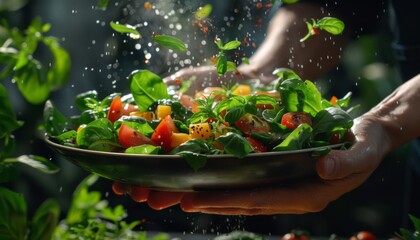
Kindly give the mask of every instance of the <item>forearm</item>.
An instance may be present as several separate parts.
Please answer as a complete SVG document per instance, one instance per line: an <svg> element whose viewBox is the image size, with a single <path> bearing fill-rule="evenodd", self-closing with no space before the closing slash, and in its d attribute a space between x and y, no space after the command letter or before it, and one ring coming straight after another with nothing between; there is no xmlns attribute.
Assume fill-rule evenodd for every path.
<svg viewBox="0 0 420 240"><path fill-rule="evenodd" d="M297 72L303 79L315 80L336 66L340 60L340 56L347 34L335 36L330 35L324 32L317 36L312 37L302 44L300 40L308 32L306 21L311 21L311 19L319 19L333 13L324 9L319 6L302 2L281 7L271 21L268 28L266 37L262 44L252 56L249 65L243 65L239 67L240 71L250 71L261 79L270 78L274 69L285 67L290 68Z"/></svg>
<svg viewBox="0 0 420 240"><path fill-rule="evenodd" d="M420 114L418 107L420 104L420 73L418 75L402 85L398 88L390 95L382 101L366 114L365 115L369 117L370 116L378 120L385 130L386 136L388 138L384 147L385 154L386 154L394 150L400 146L415 138L420 136Z"/></svg>

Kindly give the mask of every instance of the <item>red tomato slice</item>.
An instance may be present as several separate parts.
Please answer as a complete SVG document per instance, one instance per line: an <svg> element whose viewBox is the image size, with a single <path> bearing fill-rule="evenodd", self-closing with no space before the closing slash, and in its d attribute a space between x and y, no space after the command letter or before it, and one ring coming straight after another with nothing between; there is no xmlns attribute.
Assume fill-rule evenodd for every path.
<svg viewBox="0 0 420 240"><path fill-rule="evenodd" d="M177 132L178 132L178 130L175 125L170 115L167 115L167 116L163 118L156 128L154 133L152 135L151 140L155 142L157 145L162 146L165 151L168 152L172 150L171 144L172 142L172 133Z"/></svg>
<svg viewBox="0 0 420 240"><path fill-rule="evenodd" d="M156 145L152 140L140 132L130 127L125 124L121 124L121 126L118 133L118 138L120 142L120 143L124 148L128 148L133 146L137 146L145 144Z"/></svg>
<svg viewBox="0 0 420 240"><path fill-rule="evenodd" d="M247 113L234 123L235 127L240 130L247 135L249 135L252 133L266 133L270 132L271 128L269 124L264 120L255 115L254 115Z"/></svg>
<svg viewBox="0 0 420 240"><path fill-rule="evenodd" d="M124 103L121 101L121 97L120 96L116 96L111 103L107 118L112 122L113 122L117 121L120 117L124 116L128 116L130 113L135 111L138 110L137 106L132 104Z"/></svg>
<svg viewBox="0 0 420 240"><path fill-rule="evenodd" d="M288 112L283 115L281 120L281 124L285 126L290 129L294 129L298 127L300 125L304 123L306 123L312 126L312 122L311 118L307 113L303 112Z"/></svg>
<svg viewBox="0 0 420 240"><path fill-rule="evenodd" d="M267 147L263 145L260 141L255 139L251 137L246 137L246 140L250 143L253 148L254 152L258 153L261 152L267 152Z"/></svg>

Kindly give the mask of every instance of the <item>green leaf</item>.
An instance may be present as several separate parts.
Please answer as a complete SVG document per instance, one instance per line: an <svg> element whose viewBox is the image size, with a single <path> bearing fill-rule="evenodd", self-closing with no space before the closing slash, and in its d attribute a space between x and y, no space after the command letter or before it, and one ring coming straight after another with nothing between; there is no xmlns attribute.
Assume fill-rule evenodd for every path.
<svg viewBox="0 0 420 240"><path fill-rule="evenodd" d="M234 107L230 109L229 109L224 117L226 122L229 122L230 126L234 126L235 122L241 118L245 113L244 107Z"/></svg>
<svg viewBox="0 0 420 240"><path fill-rule="evenodd" d="M340 108L334 107L329 107L319 112L313 120L314 137L320 134L327 134L331 135L333 131L344 130L350 129L353 124L353 120L351 116L346 112Z"/></svg>
<svg viewBox="0 0 420 240"><path fill-rule="evenodd" d="M105 208L101 209L102 217L105 219L110 220L114 222L116 222L120 221L126 217L127 215L122 205L117 205L116 207L112 209L110 208Z"/></svg>
<svg viewBox="0 0 420 240"><path fill-rule="evenodd" d="M245 138L238 134L233 132L230 132L224 135L223 135L216 139L217 142L224 146L224 149L226 153L235 155L236 157L241 158L245 157L247 155L253 151L253 149L251 145Z"/></svg>
<svg viewBox="0 0 420 240"><path fill-rule="evenodd" d="M96 90L92 90L90 91L84 92L77 95L75 100L75 104L78 109L82 111L84 111L90 109L90 108L88 105L88 103L90 99L97 100L98 98L98 94Z"/></svg>
<svg viewBox="0 0 420 240"><path fill-rule="evenodd" d="M231 61L227 61L227 67L226 72L235 72L239 71L237 69L237 67L235 63Z"/></svg>
<svg viewBox="0 0 420 240"><path fill-rule="evenodd" d="M42 205L38 208L33 217L29 234L28 240L51 239L54 232L57 226L60 215L60 207L57 201L52 199L47 199L49 200L44 201Z"/></svg>
<svg viewBox="0 0 420 240"><path fill-rule="evenodd" d="M159 154L162 150L163 149L159 146L147 145L149 144L145 144L143 145L135 146L127 148L125 151L125 153L134 154Z"/></svg>
<svg viewBox="0 0 420 240"><path fill-rule="evenodd" d="M4 86L0 83L0 120L1 118L0 125L0 139L6 136L6 134L13 132L15 130L20 127L20 125L17 120L10 101L8 96L7 91Z"/></svg>
<svg viewBox="0 0 420 240"><path fill-rule="evenodd" d="M166 48L171 49L175 51L183 52L187 50L185 43L181 40L175 37L162 35L156 35L152 37L153 40L161 46Z"/></svg>
<svg viewBox="0 0 420 240"><path fill-rule="evenodd" d="M196 11L195 15L195 19L200 20L202 20L208 17L211 13L213 8L211 4L206 4L205 6L201 7Z"/></svg>
<svg viewBox="0 0 420 240"><path fill-rule="evenodd" d="M140 132L144 135L150 137L154 132L154 130L144 118L133 116L122 116L120 119L115 122L114 123L115 129L119 129L122 123L123 123L139 132Z"/></svg>
<svg viewBox="0 0 420 240"><path fill-rule="evenodd" d="M279 84L278 89L280 93L282 103L285 107L287 111L292 112L300 112L302 111L308 113L313 117L320 111L322 110L322 98L320 93L314 84L308 80L303 82L302 80L292 78L284 81Z"/></svg>
<svg viewBox="0 0 420 240"><path fill-rule="evenodd" d="M237 40L232 40L234 41L231 41L227 43L219 49L225 51L237 49L239 46L240 48L241 42Z"/></svg>
<svg viewBox="0 0 420 240"><path fill-rule="evenodd" d="M112 21L110 23L110 27L114 30L120 33L122 33L131 34L132 38L137 38L135 39L141 38L141 34L132 26L127 24L125 25L119 24Z"/></svg>
<svg viewBox="0 0 420 240"><path fill-rule="evenodd" d="M290 79L297 79L301 80L300 76L293 71L293 70L286 68L277 68L273 71L273 75L276 75L279 79L279 83L281 83L283 81Z"/></svg>
<svg viewBox="0 0 420 240"><path fill-rule="evenodd" d="M224 75L226 73L228 65L227 63L227 59L224 53L219 53L218 58L217 56L216 66L219 77L220 76Z"/></svg>
<svg viewBox="0 0 420 240"><path fill-rule="evenodd" d="M196 171L205 166L207 162L207 156L203 154L196 153L191 151L184 151L177 153L177 154L184 158L191 167Z"/></svg>
<svg viewBox="0 0 420 240"><path fill-rule="evenodd" d="M96 5L98 9L105 10L107 9L109 2L109 0L97 0L97 5Z"/></svg>
<svg viewBox="0 0 420 240"><path fill-rule="evenodd" d="M332 17L325 17L317 21L316 27L317 27L322 30L324 30L334 35L337 35L342 33L345 27L344 22L336 18Z"/></svg>
<svg viewBox="0 0 420 240"><path fill-rule="evenodd" d="M5 188L0 186L0 239L25 239L27 224L27 208L26 203L22 194L15 193Z"/></svg>
<svg viewBox="0 0 420 240"><path fill-rule="evenodd" d="M54 38L49 37L45 37L43 41L46 46L48 46L54 57L53 62L52 60L51 66L48 70L47 75L47 80L49 87L49 91L53 91L59 88L64 86L66 84L69 77L71 66L71 59L69 53L63 48L59 45L58 41Z"/></svg>
<svg viewBox="0 0 420 240"><path fill-rule="evenodd" d="M15 181L20 177L20 173L18 169L15 164L4 163L0 163L0 183L11 182Z"/></svg>
<svg viewBox="0 0 420 240"><path fill-rule="evenodd" d="M51 136L57 136L62 134L62 133L67 131L70 126L70 120L58 111L50 100L47 100L44 107L43 113L44 127L47 133Z"/></svg>
<svg viewBox="0 0 420 240"><path fill-rule="evenodd" d="M50 161L44 158L44 157L32 155L22 155L18 157L13 161L18 162L27 165L45 173L51 174L59 171L59 168L54 164ZM8 160L12 161L12 158Z"/></svg>
<svg viewBox="0 0 420 240"><path fill-rule="evenodd" d="M133 95L135 101L138 106L140 111L147 111L150 106L155 102L160 99L168 99L169 97L166 86L162 79L157 75L147 70L138 70L131 73L129 77L130 83L130 89Z"/></svg>
<svg viewBox="0 0 420 240"><path fill-rule="evenodd" d="M273 151L288 151L302 149L308 144L312 135L312 127L308 124L305 123L300 125L289 134L280 144L273 148Z"/></svg>
<svg viewBox="0 0 420 240"><path fill-rule="evenodd" d="M297 2L300 0L280 0L282 3L287 4L292 4Z"/></svg>
<svg viewBox="0 0 420 240"><path fill-rule="evenodd" d="M88 124L78 132L77 139L77 143L79 147L89 149L94 142L101 140L109 140L114 141L116 136L115 136L114 132L113 123L108 120L107 118L102 118L95 120ZM95 146L97 145L93 145L93 147Z"/></svg>

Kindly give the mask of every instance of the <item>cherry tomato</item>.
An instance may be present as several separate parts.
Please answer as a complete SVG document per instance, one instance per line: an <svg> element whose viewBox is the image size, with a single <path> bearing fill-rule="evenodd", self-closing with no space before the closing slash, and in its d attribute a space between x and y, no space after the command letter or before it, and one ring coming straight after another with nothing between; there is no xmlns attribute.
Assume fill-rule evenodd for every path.
<svg viewBox="0 0 420 240"><path fill-rule="evenodd" d="M307 113L303 112L288 112L283 115L281 120L281 124L285 126L290 129L294 129L298 127L300 125L304 123L306 123L312 126L312 122L311 118Z"/></svg>
<svg viewBox="0 0 420 240"><path fill-rule="evenodd" d="M267 147L263 145L260 141L255 139L255 138L250 137L246 137L246 140L250 143L253 148L254 152L258 153L261 152L265 152L267 151Z"/></svg>
<svg viewBox="0 0 420 240"><path fill-rule="evenodd" d="M252 133L266 133L270 132L271 128L269 124L269 123L255 115L254 115L247 113L234 123L235 127L240 130L247 135L249 135Z"/></svg>
<svg viewBox="0 0 420 240"><path fill-rule="evenodd" d="M121 124L121 126L118 133L118 138L120 142L121 145L125 148L129 148L129 147L141 145L146 144L156 145L152 140L140 132L130 127L125 124Z"/></svg>
<svg viewBox="0 0 420 240"><path fill-rule="evenodd" d="M350 240L375 240L377 239L376 236L372 233L368 231L361 231L357 233L357 234L350 237Z"/></svg>
<svg viewBox="0 0 420 240"><path fill-rule="evenodd" d="M167 115L167 116L163 118L156 128L154 133L153 133L151 138L153 142L157 143L157 145L162 146L165 151L168 152L172 150L171 144L172 142L172 133L177 132L178 132L178 129L177 129L173 120L170 115Z"/></svg>
<svg viewBox="0 0 420 240"><path fill-rule="evenodd" d="M123 195L130 192L130 188L132 188L128 185L123 183L118 182L114 182L112 185L112 191L117 195Z"/></svg>
<svg viewBox="0 0 420 240"><path fill-rule="evenodd" d="M112 122L114 122L118 120L121 116L128 116L130 113L138 110L137 106L132 104L124 103L121 101L121 97L120 96L116 96L111 103L107 118Z"/></svg>
<svg viewBox="0 0 420 240"><path fill-rule="evenodd" d="M333 133L329 141L329 143L333 145L333 144L337 144L340 143L340 136L338 132L333 132Z"/></svg>
<svg viewBox="0 0 420 240"><path fill-rule="evenodd" d="M279 239L281 240L309 240L309 237L307 235L303 234L298 234L291 232L293 233L288 233L284 235Z"/></svg>

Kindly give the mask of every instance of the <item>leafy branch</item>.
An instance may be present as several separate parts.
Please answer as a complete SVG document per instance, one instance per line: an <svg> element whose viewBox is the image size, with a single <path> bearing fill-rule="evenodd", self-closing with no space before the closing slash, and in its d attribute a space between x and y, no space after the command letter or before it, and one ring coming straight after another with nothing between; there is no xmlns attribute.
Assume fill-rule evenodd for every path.
<svg viewBox="0 0 420 240"><path fill-rule="evenodd" d="M343 31L345 26L343 21L333 17L325 17L317 21L316 22L313 18L312 23L308 22L306 22L308 30L308 33L301 40L300 38L300 42L304 42L305 41L312 36L320 34L320 30L323 30L331 34L336 35L341 34Z"/></svg>
<svg viewBox="0 0 420 240"><path fill-rule="evenodd" d="M233 61L228 61L226 55L226 51L228 51L236 49L241 46L241 42L237 40L235 40L231 41L225 44L224 45L222 41L220 38L216 37L214 41L217 46L219 50L219 52L216 57L216 65L217 71L219 75L220 76L224 75L227 71L237 71L236 65Z"/></svg>

